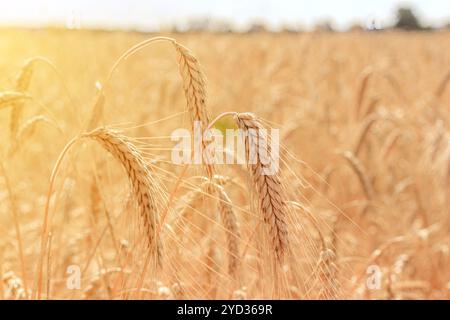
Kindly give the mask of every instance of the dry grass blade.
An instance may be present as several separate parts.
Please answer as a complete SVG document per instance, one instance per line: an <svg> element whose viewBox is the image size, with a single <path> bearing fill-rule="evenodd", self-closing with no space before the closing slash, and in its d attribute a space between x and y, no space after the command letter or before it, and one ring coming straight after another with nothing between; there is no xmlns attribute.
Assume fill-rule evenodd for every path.
<svg viewBox="0 0 450 320"><path fill-rule="evenodd" d="M288 237L287 224L285 220L286 216L285 198L280 179L277 173L270 175L263 174L270 167L272 163L262 163L259 152L255 153L256 161L249 161L251 143L257 143L252 148L258 151L261 143L270 148L267 140L263 141L266 138L262 133L263 126L252 113L240 113L235 115L235 119L238 126L245 134L245 140L247 163L253 182L253 186L256 192L258 200L258 206L267 227L272 247L278 262L282 262L288 250ZM267 150L267 154L270 154L270 150Z"/></svg>

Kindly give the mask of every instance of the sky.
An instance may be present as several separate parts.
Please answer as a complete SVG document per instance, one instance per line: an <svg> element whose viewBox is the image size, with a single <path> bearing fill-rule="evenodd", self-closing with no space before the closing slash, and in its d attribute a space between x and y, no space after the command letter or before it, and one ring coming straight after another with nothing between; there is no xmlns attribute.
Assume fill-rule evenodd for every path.
<svg viewBox="0 0 450 320"><path fill-rule="evenodd" d="M181 25L192 18L211 17L228 20L234 23L239 27L244 27L253 21L266 21L274 28L287 24L299 24L306 28L311 27L318 22L329 20L339 29L344 29L356 22L367 25L375 21L376 25L385 26L393 23L395 18L395 9L401 5L410 5L426 25L440 26L450 22L450 0L412 0L406 1L388 0L207 0L95 0L13 0L0 3L0 25L30 26L60 25L69 27L94 28L151 30L163 25L174 23Z"/></svg>

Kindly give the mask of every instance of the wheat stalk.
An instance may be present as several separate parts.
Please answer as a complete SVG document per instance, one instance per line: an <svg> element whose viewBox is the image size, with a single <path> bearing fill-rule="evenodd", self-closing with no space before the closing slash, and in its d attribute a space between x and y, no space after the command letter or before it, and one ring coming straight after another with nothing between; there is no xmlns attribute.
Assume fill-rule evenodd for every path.
<svg viewBox="0 0 450 320"><path fill-rule="evenodd" d="M100 121L102 120L104 111L104 107L106 98L104 92L104 90L100 82L96 82L96 89L97 91L92 110L91 117L87 126L88 131L89 130L93 130L96 126L97 127Z"/></svg>
<svg viewBox="0 0 450 320"><path fill-rule="evenodd" d="M281 263L288 249L288 237L287 224L285 220L286 216L285 198L280 179L277 173L270 175L263 174L271 165L271 163L267 164L262 163L260 157L259 152L256 153L256 161L249 161L249 156L250 140L257 144L254 149L259 151L259 143L266 139L261 132L263 126L253 114L249 113L239 113L235 115L235 120L238 126L245 134L245 142L247 159L247 163L258 199L258 208L262 216L267 227L272 247L276 256L277 260ZM263 144L270 148L267 142ZM256 133L257 137L250 137Z"/></svg>
<svg viewBox="0 0 450 320"><path fill-rule="evenodd" d="M104 128L99 128L85 135L87 137L97 141L119 161L125 169L130 180L132 187L134 196L138 204L139 212L146 233L148 244L152 250L156 250L156 257L159 264L161 261L161 242L156 237L156 228L158 221L157 203L154 196L158 193L157 183L150 172L147 165L138 149L131 143L127 137L115 131Z"/></svg>

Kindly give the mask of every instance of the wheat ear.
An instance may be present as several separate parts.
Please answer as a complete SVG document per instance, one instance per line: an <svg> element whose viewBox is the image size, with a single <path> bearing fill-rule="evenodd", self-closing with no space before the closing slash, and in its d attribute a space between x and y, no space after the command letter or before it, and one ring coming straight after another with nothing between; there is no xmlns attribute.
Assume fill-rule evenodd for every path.
<svg viewBox="0 0 450 320"><path fill-rule="evenodd" d="M238 126L244 133L245 138L246 156L247 165L251 175L254 188L258 199L258 207L261 214L267 227L272 247L275 253L277 260L281 263L288 249L288 237L287 224L285 220L286 216L285 198L280 179L277 172L271 175L263 174L267 169L271 167L271 163L263 164L261 160L259 152L256 152L254 161L249 161L250 151L250 143L257 143L251 147L255 150L259 150L261 141L269 149L267 154L271 154L269 145L265 139L267 139L262 132L263 126L253 114L249 113L239 113L234 116Z"/></svg>
<svg viewBox="0 0 450 320"><path fill-rule="evenodd" d="M49 124L55 128L61 133L63 132L61 128L52 120L47 117L42 115L38 115L31 118L24 122L16 131L16 135L13 140L10 147L10 155L13 155L23 144L27 139L31 138L35 131L38 123L45 123Z"/></svg>
<svg viewBox="0 0 450 320"><path fill-rule="evenodd" d="M441 81L438 87L435 92L435 98L439 100L444 94L446 90L447 86L450 81L450 69Z"/></svg>
<svg viewBox="0 0 450 320"><path fill-rule="evenodd" d="M96 94L92 111L91 116L91 117L87 126L88 130L92 130L98 126L98 125L101 121L103 117L105 101L106 99L104 92L104 90L100 82L96 82Z"/></svg>
<svg viewBox="0 0 450 320"><path fill-rule="evenodd" d="M319 291L319 299L334 299L338 298L337 293L339 285L337 278L337 271L338 269L335 263L336 261L336 255L334 251L328 248L322 248L317 266L318 278L321 285Z"/></svg>
<svg viewBox="0 0 450 320"><path fill-rule="evenodd" d="M28 89L32 77L33 71L33 67L35 60L31 59L27 60L21 69L17 77L15 85L15 90L19 92L25 93ZM18 126L22 112L24 101L22 100L20 101L14 102L14 106L11 113L10 124L10 131L12 137L16 137Z"/></svg>
<svg viewBox="0 0 450 320"><path fill-rule="evenodd" d="M367 200L372 200L374 193L372 186L366 174L365 173L365 169L361 162L359 160L352 152L348 151L342 153L342 155L347 161L350 165L353 170L356 174L359 180L362 187Z"/></svg>
<svg viewBox="0 0 450 320"><path fill-rule="evenodd" d="M152 250L156 249L157 259L160 264L161 259L161 243L156 237L156 227L158 223L157 203L155 197L158 191L156 182L149 170L147 165L138 149L131 143L127 137L115 131L104 128L99 128L85 135L85 137L91 138L97 141L119 161L120 161L126 171L132 186L134 196L138 204L139 212L147 236L148 244Z"/></svg>
<svg viewBox="0 0 450 320"><path fill-rule="evenodd" d="M369 67L362 72L361 76L362 78L358 93L356 100L356 117L357 119L360 115L366 94L368 86L370 79L371 78L373 73L373 69Z"/></svg>
<svg viewBox="0 0 450 320"><path fill-rule="evenodd" d="M371 128L378 120L383 119L378 115L375 114L368 117L365 120L362 125L361 128L357 141L355 145L353 153L357 156L358 156L364 143L367 136Z"/></svg>
<svg viewBox="0 0 450 320"><path fill-rule="evenodd" d="M97 184L97 180L96 179L92 179L90 186L90 207L94 223L97 224L99 220L101 212L101 197L99 188Z"/></svg>
<svg viewBox="0 0 450 320"><path fill-rule="evenodd" d="M180 44L173 42L178 55L179 69L183 82L183 89L184 89L187 106L190 117L192 130L194 130L194 122L200 122L202 130L204 130L208 127L210 120L206 105L206 84L205 77L198 61L190 51L190 50ZM205 168L209 179L212 180L214 173L214 169L212 164L206 164ZM206 141L202 138L202 147L204 151L207 145Z"/></svg>
<svg viewBox="0 0 450 320"><path fill-rule="evenodd" d="M226 233L228 252L228 271L230 275L235 276L237 272L239 265L239 248L238 244L239 232L239 228L237 222L237 218L233 208L231 200L225 190L222 186L217 186L218 196L220 201L218 205L221 219L227 234Z"/></svg>

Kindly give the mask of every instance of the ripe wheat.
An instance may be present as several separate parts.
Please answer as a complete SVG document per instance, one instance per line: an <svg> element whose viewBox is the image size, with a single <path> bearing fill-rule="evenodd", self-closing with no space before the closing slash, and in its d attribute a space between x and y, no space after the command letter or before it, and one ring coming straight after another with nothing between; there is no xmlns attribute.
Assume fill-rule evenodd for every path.
<svg viewBox="0 0 450 320"><path fill-rule="evenodd" d="M140 217L143 223L147 238L149 247L156 252L156 257L159 263L161 262L161 243L159 239L156 239L156 227L158 223L158 212L157 203L154 196L158 193L156 181L150 172L146 163L138 149L133 145L127 137L115 131L103 128L99 128L85 135L85 137L91 138L97 141L121 163L125 169L132 185L133 193L138 205Z"/></svg>
<svg viewBox="0 0 450 320"><path fill-rule="evenodd" d="M285 198L280 179L278 174L269 175L265 175L264 172L271 164L263 164L260 160L260 155L256 153L256 159L255 163L250 163L249 159L250 155L250 143L257 143L253 150L258 150L259 139L268 139L261 134L263 126L253 114L249 113L240 113L235 115L235 119L238 127L246 133L245 140L247 163L253 182L253 186L258 198L258 206L268 230L271 244L277 259L281 264L288 249L288 233L286 220L286 215ZM270 150L268 150L267 154L270 154ZM266 147L270 144L265 143Z"/></svg>

